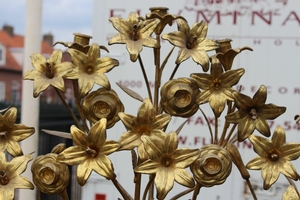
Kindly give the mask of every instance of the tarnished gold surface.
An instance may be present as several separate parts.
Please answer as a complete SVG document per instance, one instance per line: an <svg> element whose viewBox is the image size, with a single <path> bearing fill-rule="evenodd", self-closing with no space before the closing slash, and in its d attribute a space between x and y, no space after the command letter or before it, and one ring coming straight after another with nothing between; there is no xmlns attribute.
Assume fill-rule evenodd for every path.
<svg viewBox="0 0 300 200"><path fill-rule="evenodd" d="M25 73L24 79L34 80L34 98L52 85L75 121L70 130L74 145L66 149L61 144L55 147L51 153L35 158L32 168L34 182L41 191L50 194L59 194L66 200L68 196L65 190L69 177L66 165L77 165L77 180L80 185L84 185L93 171L111 181L124 200L131 200L148 199L172 199L178 199L185 195L186 199L196 200L199 196L201 188L223 184L231 174L232 163L236 165L253 198L257 200L255 188L251 185L251 175L248 169L261 170L263 188L267 190L276 182L280 174L284 175L290 185L282 195L282 199L300 199L299 193L294 182L299 180L298 172L291 162L300 156L300 143L286 143L284 130L279 125L272 135L267 121L273 120L284 113L286 108L267 102L267 89L262 84L252 99L233 87L239 82L245 72L243 68L234 69L234 57L245 50L253 50L249 47L232 48L230 39L211 40L206 38L208 27L205 21L196 22L191 29L184 17L168 13L168 7L153 7L144 18L137 13L130 13L127 19L113 17L109 19L118 33L109 40L109 45L125 43L131 62L138 60L145 81L147 97L143 96L122 84L116 83L134 102L126 103L121 99L105 74L119 65L118 61L109 57L100 58L100 50L109 51L106 47L94 43L90 44L91 37L83 34L74 34L74 42L56 42L68 48L72 62L61 62L62 51L56 49L48 59L39 54L32 55L32 64L35 69ZM23 154L18 142L28 138L35 130L24 125L15 124L16 116L16 108L5 109L0 108L0 163L0 190L6 199L12 199L14 188L33 188L32 184L26 179L18 177L32 156ZM176 118L188 118L200 113L205 117L208 129L207 133L211 143L196 149L178 148L178 134L184 131L185 122L176 125ZM108 156L119 151L129 151L132 160L134 193L130 194L118 181L113 169L123 166L114 166ZM76 106L80 117L75 116L73 109L65 101L61 94L64 90L63 79L72 79ZM242 155L235 144L249 139L258 155L245 166ZM198 70L190 72L190 77L176 77L178 68L190 57L201 66ZM116 133L121 135L117 141L109 140L110 135L106 136L106 129L114 129L116 123L123 123L124 129L121 133L118 126ZM142 46L153 48L153 62L142 63ZM169 195L175 182L185 186L186 190L177 192L173 198ZM136 116L124 111L132 103L140 105ZM53 130L45 130L46 133L70 139L70 134ZM161 53L162 44L173 46L167 56ZM208 111L204 112L202 108L207 106L215 117L213 124L208 119ZM169 33L163 31L167 24L171 26L177 25L177 30ZM165 68L172 67L169 80L163 80ZM179 47L179 52L175 62L171 61L174 48ZM149 181L145 187L140 182L145 174L149 175ZM5 152L14 157L10 163L6 161ZM154 77L148 76L146 70L154 70ZM98 90L92 91L94 85L100 86ZM300 121L300 117L296 114L295 123ZM161 39L165 39L170 43L160 43ZM153 90L150 86L149 81L154 83ZM8 190L4 195L3 188ZM264 137L256 135L260 132ZM7 179L12 176L17 179ZM193 175L188 172L188 167ZM186 70L191 69L187 65ZM195 129L191 131L200 132Z"/></svg>

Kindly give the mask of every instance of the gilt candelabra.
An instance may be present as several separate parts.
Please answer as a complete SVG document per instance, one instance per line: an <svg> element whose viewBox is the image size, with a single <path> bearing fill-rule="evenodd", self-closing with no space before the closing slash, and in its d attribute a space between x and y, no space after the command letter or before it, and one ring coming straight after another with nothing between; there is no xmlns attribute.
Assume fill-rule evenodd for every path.
<svg viewBox="0 0 300 200"><path fill-rule="evenodd" d="M291 162L300 156L300 143L287 143L284 129L280 125L272 133L266 120L272 120L283 114L287 108L266 102L268 89L262 84L252 98L233 88L239 81L245 72L243 68L233 69L232 64L236 56L243 51L252 49L248 47L232 49L230 39L213 40L206 38L208 27L207 23L202 21L190 26L184 17L167 13L168 9L163 7L150 8L150 13L143 17L131 12L127 19L112 17L110 21L118 33L109 40L108 45L125 44L131 61L139 64L146 85L147 97L143 97L131 89L119 83L118 87L140 105L136 115L126 113L122 100L112 87L106 74L119 65L118 60L110 57L100 57L100 50L108 51L108 48L94 43L90 44L91 37L83 34L74 34L74 42L57 42L56 44L64 45L71 57L71 62L62 62L62 50L54 50L49 59L38 53L31 56L34 69L26 72L23 78L27 80L33 80L34 87L33 96L37 97L46 89L53 87L73 118L75 124L70 127L70 133L63 133L53 130L43 130L48 133L59 135L70 135L75 145L67 148L62 143L53 148L52 152L35 158L32 164L33 183L19 175L26 169L27 163L34 158L29 152L23 152L18 142L27 138L35 132L34 128L21 124L16 124L16 108L1 109L0 118L0 199L14 199L14 188L34 189L34 184L40 192L51 194L59 194L65 200L69 198L66 190L70 176L67 165L77 165L77 181L81 186L85 185L93 171L111 181L124 200L154 199L177 199L185 195L195 200L203 187L211 187L224 183L231 173L232 164L236 166L251 192L253 199L258 199L251 184L249 170L261 170L263 189L268 190L276 181L281 173L290 185L282 195L282 199L299 199L300 195L294 182L299 180L299 175ZM201 113L207 121L211 143L195 149L185 148L178 148L178 137L186 123L178 124L177 130L169 130L168 125L173 118L189 118L197 112ZM125 151L132 155L132 169L134 173L134 190L133 194L125 190L118 180L109 154ZM235 143L250 140L258 156L245 165ZM72 80L79 119L73 112L64 99L62 94L65 90L64 79ZM174 78L178 68L184 66L186 59L191 59L199 66L199 71L191 72L190 77ZM124 131L118 141L110 140L105 130L112 129L117 122L124 123ZM142 47L153 48L153 62L144 64L142 58ZM207 113L202 110L203 104L208 104L215 119L214 127L210 125L207 119ZM165 59L161 55L162 40L166 40L173 45ZM168 195L176 182L187 189L172 197ZM165 68L173 68L169 80L163 83L161 78ZM178 26L174 32L164 33L165 25ZM145 187L141 187L141 177L146 175L150 178ZM177 48L178 52L175 62L169 59ZM155 77L149 77L146 70L155 70ZM155 83L153 91L149 85L149 79ZM219 124L218 119L224 117L224 124ZM12 159L7 161L6 154L11 155ZM99 85L99 89L92 89L95 84ZM299 116L295 116L296 124L299 120ZM208 52L214 52L209 57Z"/></svg>

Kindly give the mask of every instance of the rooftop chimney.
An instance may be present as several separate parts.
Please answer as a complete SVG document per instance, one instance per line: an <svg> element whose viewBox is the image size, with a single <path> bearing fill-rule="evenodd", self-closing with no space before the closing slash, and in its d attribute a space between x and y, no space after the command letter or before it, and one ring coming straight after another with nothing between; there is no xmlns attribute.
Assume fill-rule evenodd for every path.
<svg viewBox="0 0 300 200"><path fill-rule="evenodd" d="M50 32L49 34L44 34L43 37L43 41L47 42L50 46L53 46L53 36Z"/></svg>
<svg viewBox="0 0 300 200"><path fill-rule="evenodd" d="M5 25L7 24L3 25L3 30L9 34L10 36L14 36L14 34L13 27L9 25Z"/></svg>

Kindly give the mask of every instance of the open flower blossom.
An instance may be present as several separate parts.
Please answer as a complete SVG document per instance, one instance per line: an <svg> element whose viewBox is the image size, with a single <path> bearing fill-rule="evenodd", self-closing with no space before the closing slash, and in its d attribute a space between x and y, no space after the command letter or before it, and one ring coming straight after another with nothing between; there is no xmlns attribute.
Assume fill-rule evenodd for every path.
<svg viewBox="0 0 300 200"><path fill-rule="evenodd" d="M27 164L31 159L32 161L32 156L29 154L13 158L9 163L4 152L0 151L0 199L3 200L13 200L14 198L14 189L34 189L34 185L25 177L20 176L20 173L21 174L26 170Z"/></svg>
<svg viewBox="0 0 300 200"><path fill-rule="evenodd" d="M295 168L290 161L295 160L300 156L300 144L294 143L286 143L286 138L284 129L279 125L275 130L271 141L263 137L252 135L249 136L249 139L253 145L254 150L259 156L250 161L246 166L249 169L257 170L261 170L262 177L264 181L263 188L267 190L276 182L281 172L285 176L297 181L299 177L297 173Z"/></svg>
<svg viewBox="0 0 300 200"><path fill-rule="evenodd" d="M171 120L171 116L167 114L163 114L155 115L155 111L150 99L146 98L140 107L138 111L137 117L122 112L118 113L120 118L127 130L128 131L122 134L119 140L122 146L119 150L131 150L138 146L138 152L140 159L144 159L148 157L141 140L141 136L144 135L162 138L163 139L165 138L165 134L162 130L169 122Z"/></svg>
<svg viewBox="0 0 300 200"><path fill-rule="evenodd" d="M195 184L192 175L185 169L190 165L198 158L199 154L199 149L194 149L184 148L178 149L178 138L177 133L172 131L173 132L168 133L165 140L156 137L148 136L142 136L141 139L144 145L145 149L149 156L149 159L145 161L135 168L135 172L141 173L152 174L156 174L154 181L157 189L157 199L161 200L165 198L168 193L173 187L175 181L180 184L187 187L191 188L195 186Z"/></svg>
<svg viewBox="0 0 300 200"><path fill-rule="evenodd" d="M28 127L22 124L15 124L16 122L17 114L17 110L14 106L6 111L4 115L0 114L0 151L2 152L6 150L10 155L14 157L23 155L22 149L21 148L18 142L19 142L27 138L32 135L35 131L34 127Z"/></svg>
<svg viewBox="0 0 300 200"><path fill-rule="evenodd" d="M270 135L270 129L266 119L272 120L276 118L285 112L286 108L277 106L273 104L265 104L267 97L267 90L265 86L261 85L260 87L254 95L253 98L251 98L241 93L237 92L233 92L233 96L235 101L235 104L238 110L226 116L226 120L231 123L235 123L238 124L238 141L243 141L256 130L268 138Z"/></svg>
<svg viewBox="0 0 300 200"><path fill-rule="evenodd" d="M72 71L74 65L70 62L62 62L62 51L60 50L54 50L49 59L47 59L42 55L38 53L32 55L31 58L32 62L32 66L36 69L30 70L25 73L23 77L24 80L34 80L34 89L33 93L34 97L36 97L42 92L48 88L51 85L56 88L64 92L65 92L65 89L63 77L68 73Z"/></svg>
<svg viewBox="0 0 300 200"><path fill-rule="evenodd" d="M211 72L210 74L204 73L193 73L190 77L196 82L200 89L202 89L200 95L199 95L196 103L201 104L209 102L210 105L216 117L219 117L223 110L224 110L225 106L227 100L232 101L234 100L232 94L233 90L232 86L238 83L240 78L244 74L245 70L242 68L234 70L229 70L224 72L222 67L217 58L212 60Z"/></svg>
<svg viewBox="0 0 300 200"><path fill-rule="evenodd" d="M88 50L87 54L75 49L69 49L68 52L70 53L72 61L76 67L73 69L72 73L68 74L67 79L78 79L78 83L81 97L85 96L93 87L95 83L99 85L104 87L109 90L111 87L108 79L104 73L107 73L115 67L119 65L119 62L115 59L107 57L100 58L100 47L97 43L93 43Z"/></svg>
<svg viewBox="0 0 300 200"><path fill-rule="evenodd" d="M178 31L177 31L162 35L162 38L169 41L172 44L180 48L176 62L178 64L186 60L190 57L198 64L202 66L203 71L208 71L209 67L209 58L206 52L208 51L215 50L219 46L217 42L213 40L206 39L207 32L208 28L207 23L203 21L196 23L190 28L186 20L178 19L177 21L178 27Z"/></svg>
<svg viewBox="0 0 300 200"><path fill-rule="evenodd" d="M117 141L106 140L106 118L102 118L101 120L92 126L88 134L79 129L75 125L71 126L71 133L72 139L76 146L69 147L61 153L57 157L58 162L64 163L68 165L78 165L77 172L77 177L78 183L82 186L85 184L91 173L93 171L106 178L111 179L115 178L114 170L112 164L110 160L107 156L112 153L116 151L121 146Z"/></svg>
<svg viewBox="0 0 300 200"><path fill-rule="evenodd" d="M120 32L109 40L109 45L114 44L125 44L130 56L131 61L134 62L137 60L138 56L142 50L143 46L154 48L159 48L160 46L157 40L151 37L151 35L160 21L159 19L149 19L142 21L137 13L131 12L129 15L127 20L122 18L116 17L111 17L110 20L115 29Z"/></svg>

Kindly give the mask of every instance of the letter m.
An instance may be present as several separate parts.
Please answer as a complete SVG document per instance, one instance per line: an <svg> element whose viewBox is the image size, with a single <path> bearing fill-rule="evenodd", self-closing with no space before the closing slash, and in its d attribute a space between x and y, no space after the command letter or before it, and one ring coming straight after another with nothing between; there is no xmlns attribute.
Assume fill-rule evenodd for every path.
<svg viewBox="0 0 300 200"><path fill-rule="evenodd" d="M197 22L199 22L201 18L208 23L210 23L213 19L214 18L216 17L217 21L217 24L221 24L221 18L220 11L213 11L215 12L206 9L204 10L198 10L197 13Z"/></svg>

